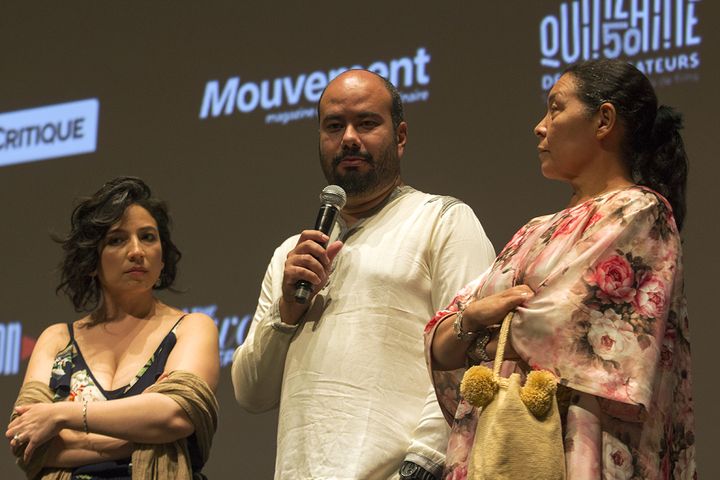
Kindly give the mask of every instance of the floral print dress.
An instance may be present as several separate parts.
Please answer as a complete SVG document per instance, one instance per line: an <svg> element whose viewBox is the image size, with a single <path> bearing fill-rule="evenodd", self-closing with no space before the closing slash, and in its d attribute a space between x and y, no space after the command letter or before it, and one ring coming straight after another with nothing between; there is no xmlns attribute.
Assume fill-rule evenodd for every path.
<svg viewBox="0 0 720 480"><path fill-rule="evenodd" d="M504 362L502 374L533 369L549 369L559 380L558 400L562 417L568 479L696 479L688 322L684 297L680 239L668 202L651 189L635 186L607 193L563 211L531 220L516 233L488 271L460 291L451 304L432 318L426 328L426 354L429 350L438 321L457 311L459 305L524 283L535 291L535 296L516 310L511 329L511 342L523 362ZM451 372L435 371L428 353L428 363L440 405L452 429L448 447L444 480L461 480L467 477L468 454L472 448L478 411L463 400L458 391L463 369Z"/></svg>
<svg viewBox="0 0 720 480"><path fill-rule="evenodd" d="M105 390L95 378L74 338L73 324L68 324L70 341L66 347L56 355L53 365L49 387L54 393L54 402L67 401L91 402L112 400L140 394L148 387L156 382L163 372L168 358L177 340L175 333L184 315L176 323L144 365L127 385L113 390ZM72 480L80 480L112 479L117 480L131 478L130 458L82 466L73 469ZM199 471L202 465L196 441L192 435L188 444L193 469Z"/></svg>

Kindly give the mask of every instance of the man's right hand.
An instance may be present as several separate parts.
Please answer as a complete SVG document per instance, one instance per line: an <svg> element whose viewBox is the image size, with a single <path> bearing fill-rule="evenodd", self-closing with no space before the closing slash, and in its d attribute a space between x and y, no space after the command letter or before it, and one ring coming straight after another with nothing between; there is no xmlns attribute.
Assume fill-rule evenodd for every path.
<svg viewBox="0 0 720 480"><path fill-rule="evenodd" d="M296 325L311 303L299 304L295 300L296 283L301 280L309 282L312 286L311 300L326 284L331 271L333 261L343 244L339 240L328 245L326 250L321 245L328 241L328 236L317 230L305 230L301 234L295 248L289 252L285 263L282 290L283 294L279 305L282 322L291 325Z"/></svg>

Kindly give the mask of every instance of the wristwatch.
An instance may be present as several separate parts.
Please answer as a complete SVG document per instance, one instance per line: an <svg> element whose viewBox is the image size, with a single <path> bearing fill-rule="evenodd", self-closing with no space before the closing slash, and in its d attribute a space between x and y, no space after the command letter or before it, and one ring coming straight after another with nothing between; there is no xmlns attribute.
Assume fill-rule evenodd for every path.
<svg viewBox="0 0 720 480"><path fill-rule="evenodd" d="M402 463L399 471L400 479L403 480L437 480L436 476L426 470L419 465L413 462L407 460Z"/></svg>

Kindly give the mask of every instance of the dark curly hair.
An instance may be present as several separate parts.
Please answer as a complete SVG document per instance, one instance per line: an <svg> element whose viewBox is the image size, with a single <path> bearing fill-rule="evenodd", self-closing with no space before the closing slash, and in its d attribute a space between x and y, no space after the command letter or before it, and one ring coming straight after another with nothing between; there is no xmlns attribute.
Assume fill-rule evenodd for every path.
<svg viewBox="0 0 720 480"><path fill-rule="evenodd" d="M585 105L589 114L594 114L603 103L609 102L615 107L618 116L626 130L623 146L624 160L635 182L653 189L665 197L671 205L678 229L682 229L687 211L686 200L688 161L680 131L683 127L682 115L666 105L659 106L655 92L649 79L632 64L619 60L600 59L578 63L567 68L564 72L572 75L576 83L579 98Z"/></svg>
<svg viewBox="0 0 720 480"><path fill-rule="evenodd" d="M71 214L71 231L64 237L52 237L55 241L61 244L64 251L64 257L60 265L61 281L55 292L64 292L70 298L77 312L95 311L102 301L101 289L98 278L94 273L98 270L100 255L100 247L110 227L119 221L127 208L132 205L138 205L146 209L157 222L162 250L163 269L158 282L153 288L158 290L170 288L174 282L181 253L171 239L170 230L171 221L166 203L153 197L149 186L139 178L126 176L116 178L106 183L91 197L82 198Z"/></svg>

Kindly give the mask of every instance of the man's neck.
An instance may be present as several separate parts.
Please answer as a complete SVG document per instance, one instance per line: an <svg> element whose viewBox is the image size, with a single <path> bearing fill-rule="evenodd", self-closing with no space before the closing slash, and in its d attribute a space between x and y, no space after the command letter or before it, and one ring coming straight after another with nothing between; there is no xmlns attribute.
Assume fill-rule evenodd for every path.
<svg viewBox="0 0 720 480"><path fill-rule="evenodd" d="M392 182L366 195L356 196L349 197L347 203L340 213L347 226L351 227L360 220L368 217L376 213L380 207L392 193L396 188L404 184L399 177Z"/></svg>

